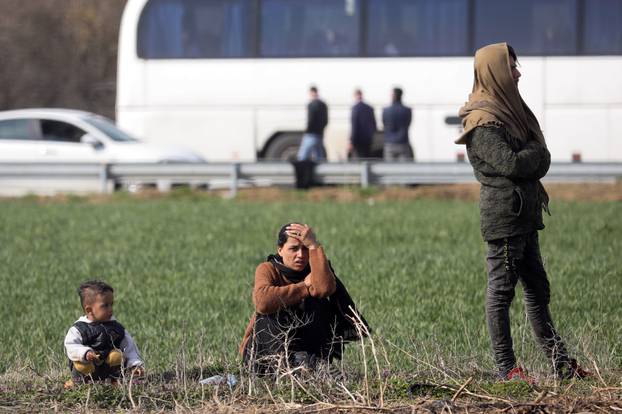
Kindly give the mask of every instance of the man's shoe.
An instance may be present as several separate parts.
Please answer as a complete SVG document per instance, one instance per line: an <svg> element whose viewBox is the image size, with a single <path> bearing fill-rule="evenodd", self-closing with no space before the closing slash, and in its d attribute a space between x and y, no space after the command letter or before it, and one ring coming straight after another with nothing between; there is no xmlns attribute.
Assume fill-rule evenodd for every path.
<svg viewBox="0 0 622 414"><path fill-rule="evenodd" d="M524 381L531 385L535 384L535 379L527 374L525 370L521 367L517 366L508 372L505 377L505 381Z"/></svg>
<svg viewBox="0 0 622 414"><path fill-rule="evenodd" d="M557 371L558 377L564 379L570 379L574 378L579 379L583 379L591 377L594 374L582 368L578 363L576 359L572 358Z"/></svg>

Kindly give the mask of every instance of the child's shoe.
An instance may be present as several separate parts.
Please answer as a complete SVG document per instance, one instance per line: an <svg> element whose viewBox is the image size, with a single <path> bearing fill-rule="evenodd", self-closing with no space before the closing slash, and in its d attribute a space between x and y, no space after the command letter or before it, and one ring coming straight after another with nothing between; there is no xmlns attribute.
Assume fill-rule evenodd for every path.
<svg viewBox="0 0 622 414"><path fill-rule="evenodd" d="M117 367L122 365L123 361L123 356L122 352L116 349L115 349L110 352L106 358L106 363L111 367Z"/></svg>
<svg viewBox="0 0 622 414"><path fill-rule="evenodd" d="M83 375L90 375L94 373L95 371L95 365L93 362L89 361L87 362L75 361L74 360L73 365L75 367L76 371Z"/></svg>

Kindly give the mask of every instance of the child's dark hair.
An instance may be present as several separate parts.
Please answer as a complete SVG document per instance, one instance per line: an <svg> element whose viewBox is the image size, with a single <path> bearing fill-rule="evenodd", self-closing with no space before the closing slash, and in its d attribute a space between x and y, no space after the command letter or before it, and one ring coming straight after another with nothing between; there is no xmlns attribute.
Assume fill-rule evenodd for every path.
<svg viewBox="0 0 622 414"><path fill-rule="evenodd" d="M291 222L286 224L282 226L278 233L277 240L277 246L282 248L285 243L286 243L289 236L286 231L287 227L288 227L292 224L300 224L295 222Z"/></svg>
<svg viewBox="0 0 622 414"><path fill-rule="evenodd" d="M78 294L80 298L81 305L84 309L85 304L92 300L92 298L98 294L104 294L105 292L109 292L114 293L114 289L108 284L102 281L96 280L91 280L83 283L79 286L78 290Z"/></svg>

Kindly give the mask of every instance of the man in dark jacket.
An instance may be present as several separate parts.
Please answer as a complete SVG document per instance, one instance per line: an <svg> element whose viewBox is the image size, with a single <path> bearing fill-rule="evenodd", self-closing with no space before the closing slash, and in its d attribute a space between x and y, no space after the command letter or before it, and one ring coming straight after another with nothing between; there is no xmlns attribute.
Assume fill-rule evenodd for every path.
<svg viewBox="0 0 622 414"><path fill-rule="evenodd" d="M412 119L412 112L411 108L402 104L402 98L403 92L401 88L394 88L392 94L392 105L383 109L384 138L384 157L385 161L409 161L414 159L413 151L409 141L409 129Z"/></svg>
<svg viewBox="0 0 622 414"><path fill-rule="evenodd" d="M371 158L371 147L376 129L376 122L373 108L363 101L362 90L356 89L354 95L356 103L352 108L351 115L351 134L350 143L348 151L354 158Z"/></svg>
<svg viewBox="0 0 622 414"><path fill-rule="evenodd" d="M326 155L323 143L323 136L324 130L328 122L328 114L327 105L318 97L318 90L314 85L310 89L310 94L311 100L307 107L307 127L302 139L297 158L299 161L312 159L316 161L320 161L326 159Z"/></svg>

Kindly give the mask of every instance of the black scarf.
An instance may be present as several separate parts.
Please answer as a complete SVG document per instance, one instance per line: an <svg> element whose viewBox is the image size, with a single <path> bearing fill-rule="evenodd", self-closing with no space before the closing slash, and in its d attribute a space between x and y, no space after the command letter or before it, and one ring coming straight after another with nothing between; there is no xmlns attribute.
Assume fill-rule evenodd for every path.
<svg viewBox="0 0 622 414"><path fill-rule="evenodd" d="M331 307L334 313L336 322L335 335L340 338L344 343L361 339L359 332L354 324L360 320L366 329L361 329L363 337L368 335L366 332L371 332L369 325L362 315L358 311L354 303L345 286L336 275L329 260L328 265L335 276L336 286L335 292L326 299L332 305ZM312 271L309 264L301 271L294 270L284 265L281 256L277 254L268 256L266 261L272 263L275 267L285 278L294 283L300 283Z"/></svg>

